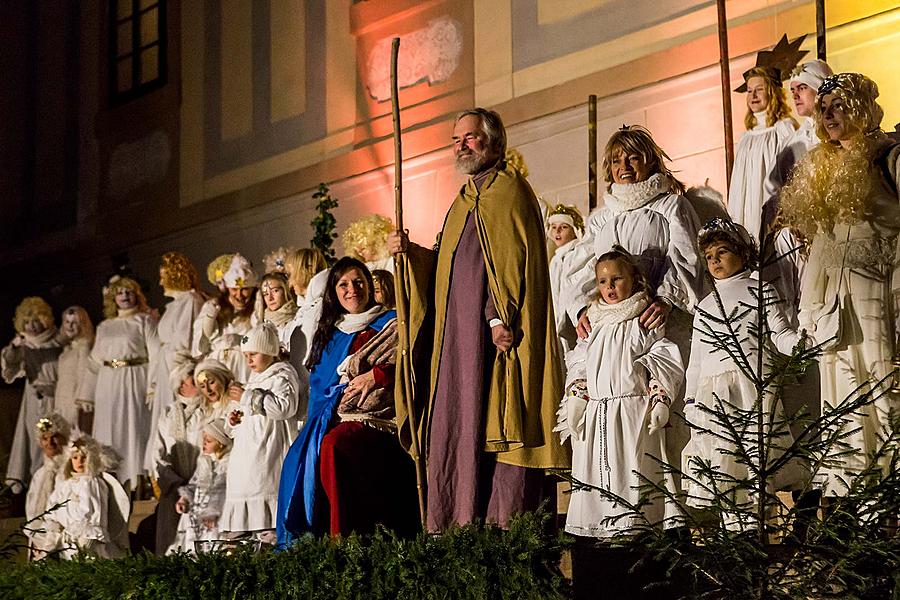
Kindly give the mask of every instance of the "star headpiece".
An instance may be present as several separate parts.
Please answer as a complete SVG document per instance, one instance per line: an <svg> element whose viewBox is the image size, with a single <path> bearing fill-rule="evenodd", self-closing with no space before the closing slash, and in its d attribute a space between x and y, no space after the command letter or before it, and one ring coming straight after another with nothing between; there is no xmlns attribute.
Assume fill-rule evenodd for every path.
<svg viewBox="0 0 900 600"><path fill-rule="evenodd" d="M761 68L766 70L770 77L780 85L783 81L787 79L800 60L809 52L798 49L805 39L806 35L800 36L790 43L785 33L772 50L764 50L757 53L755 68ZM741 93L747 92L747 80L751 69L743 73L744 82L735 91Z"/></svg>

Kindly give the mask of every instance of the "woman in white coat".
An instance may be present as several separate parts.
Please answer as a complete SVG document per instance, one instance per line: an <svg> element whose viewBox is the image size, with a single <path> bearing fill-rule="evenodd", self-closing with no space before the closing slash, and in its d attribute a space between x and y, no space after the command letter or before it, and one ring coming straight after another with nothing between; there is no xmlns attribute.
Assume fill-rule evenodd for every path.
<svg viewBox="0 0 900 600"><path fill-rule="evenodd" d="M106 318L98 327L91 358L98 370L95 398L94 437L101 443L112 447L122 458L116 474L121 483L131 482L132 490L136 488L138 475L144 473L144 457L150 436L151 414L148 404L148 364L154 357L158 347L156 319L150 314L139 284L133 279L116 275L110 279L109 285L104 288L104 313Z"/></svg>

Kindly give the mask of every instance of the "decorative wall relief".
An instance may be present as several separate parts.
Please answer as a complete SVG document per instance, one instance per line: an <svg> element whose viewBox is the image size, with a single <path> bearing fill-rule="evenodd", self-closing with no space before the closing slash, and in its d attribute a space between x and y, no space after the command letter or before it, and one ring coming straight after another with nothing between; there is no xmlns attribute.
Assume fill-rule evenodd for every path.
<svg viewBox="0 0 900 600"><path fill-rule="evenodd" d="M114 198L122 198L144 185L161 181L165 178L171 159L171 149L169 137L165 132L158 130L134 142L120 144L112 151L109 162L107 195Z"/></svg>
<svg viewBox="0 0 900 600"><path fill-rule="evenodd" d="M444 16L429 21L426 27L401 36L401 49L398 65L398 86L402 89L424 82L432 85L447 81L459 66L463 51L463 31L461 23L450 17ZM380 102L390 100L390 60L392 36L380 40L373 46L368 55L366 65L366 87L371 97Z"/></svg>

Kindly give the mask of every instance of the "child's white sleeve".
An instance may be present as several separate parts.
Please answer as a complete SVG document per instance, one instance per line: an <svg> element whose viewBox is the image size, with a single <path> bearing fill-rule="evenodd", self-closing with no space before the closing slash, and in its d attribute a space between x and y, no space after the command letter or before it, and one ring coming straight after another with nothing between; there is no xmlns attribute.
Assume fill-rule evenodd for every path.
<svg viewBox="0 0 900 600"><path fill-rule="evenodd" d="M702 350L701 333L699 328L703 326L700 311L696 311L694 315L689 360L685 376L685 401L692 400L696 395L698 382L700 374L700 363L702 359Z"/></svg>
<svg viewBox="0 0 900 600"><path fill-rule="evenodd" d="M273 375L274 381L270 389L256 388L249 388L244 391L241 403L250 408L250 415L261 415L273 420L286 420L296 417L299 401L298 376L291 377L284 371L277 374Z"/></svg>
<svg viewBox="0 0 900 600"><path fill-rule="evenodd" d="M89 541L106 542L108 537L107 527L108 496L109 492L106 482L100 476L89 478L76 498L69 498L70 502L78 504L70 512L76 512L77 518L65 524L66 533L82 545Z"/></svg>
<svg viewBox="0 0 900 600"><path fill-rule="evenodd" d="M800 342L801 336L797 330L791 328L786 314L785 307L773 285L765 284L763 288L764 299L768 306L766 319L771 333L771 340L780 353L790 355L796 345Z"/></svg>
<svg viewBox="0 0 900 600"><path fill-rule="evenodd" d="M657 380L670 398L677 396L684 380L685 371L679 348L676 344L664 336L664 327L653 330L647 331L642 328L635 328L645 336L646 351L635 359L635 364L643 366L647 371L651 379Z"/></svg>

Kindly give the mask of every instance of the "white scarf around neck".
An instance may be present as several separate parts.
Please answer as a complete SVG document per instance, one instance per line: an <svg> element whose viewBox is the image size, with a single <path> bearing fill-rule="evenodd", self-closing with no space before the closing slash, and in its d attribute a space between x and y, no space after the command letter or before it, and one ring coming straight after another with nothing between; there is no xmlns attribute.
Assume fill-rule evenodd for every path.
<svg viewBox="0 0 900 600"><path fill-rule="evenodd" d="M670 193L670 184L667 178L661 173L655 173L646 180L630 184L624 184L612 183L611 192L604 196L605 206L611 209L616 214L642 207L660 195Z"/></svg>
<svg viewBox="0 0 900 600"><path fill-rule="evenodd" d="M48 344L53 341L57 334L57 330L55 326L51 326L40 333L36 335L33 335L28 333L22 332L22 336L24 337L26 345L32 347L40 347Z"/></svg>
<svg viewBox="0 0 900 600"><path fill-rule="evenodd" d="M381 305L377 304L370 309L362 313L356 314L345 314L337 321L335 325L337 329L344 333L349 334L357 333L366 329L372 321L388 310Z"/></svg>
<svg viewBox="0 0 900 600"><path fill-rule="evenodd" d="M616 324L636 318L645 310L649 303L649 297L646 291L641 291L615 304L606 304L600 297L588 307L587 313L592 329L611 324Z"/></svg>

